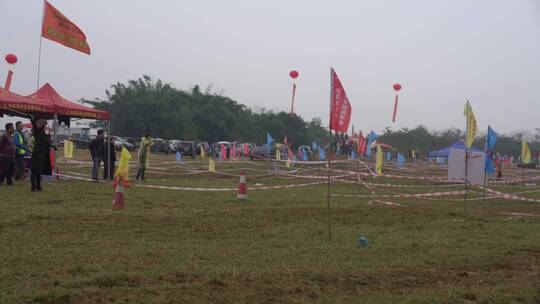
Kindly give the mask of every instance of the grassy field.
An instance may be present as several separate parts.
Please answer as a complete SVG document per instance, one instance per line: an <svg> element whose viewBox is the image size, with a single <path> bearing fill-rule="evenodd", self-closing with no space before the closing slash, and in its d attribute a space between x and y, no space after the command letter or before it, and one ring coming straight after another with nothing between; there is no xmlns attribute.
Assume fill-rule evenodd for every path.
<svg viewBox="0 0 540 304"><path fill-rule="evenodd" d="M470 201L469 220L465 226L463 202L460 197L429 199L384 199L402 205L398 207L372 203L365 197L333 197L331 210L332 242L328 240L326 184L287 189L251 190L247 200L237 200L234 192L194 192L145 188L140 185L158 185L235 188L238 184L238 177L205 173L188 175L188 170L205 169L205 162L189 164L190 169L174 164L162 164L149 170L148 181L136 183L126 190L126 209L119 211L110 210L114 191L111 184L72 180L45 183L43 193L30 193L28 184L18 184L10 188L0 187L0 303L540 303L540 204L496 199ZM416 185L420 188L360 188L356 185L336 182L332 186L332 194L378 194L462 190L423 182L376 178L370 182ZM272 178L259 173L271 168L270 163L218 163L218 170L236 175L242 166L248 174L248 185L282 185L314 181L305 179ZM64 165L66 173L88 176L89 168L84 165ZM520 185L502 185L494 188L509 194L522 191ZM364 235L371 241L372 247L357 247L358 235ZM157 161L174 161L174 156L159 156ZM522 195L540 199L539 191ZM527 189L538 190L538 185L529 184Z"/></svg>

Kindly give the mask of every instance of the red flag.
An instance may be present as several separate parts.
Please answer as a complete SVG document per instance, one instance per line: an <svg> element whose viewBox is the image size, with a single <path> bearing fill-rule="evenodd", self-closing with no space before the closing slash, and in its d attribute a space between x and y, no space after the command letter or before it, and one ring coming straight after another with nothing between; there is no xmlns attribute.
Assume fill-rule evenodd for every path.
<svg viewBox="0 0 540 304"><path fill-rule="evenodd" d="M367 146L366 143L365 137L363 136L362 132L359 133L358 148L358 153L359 155L363 155L366 151Z"/></svg>
<svg viewBox="0 0 540 304"><path fill-rule="evenodd" d="M87 54L91 54L90 48L86 41L86 36L78 27L47 1L45 1L45 5L42 28L42 37L46 38Z"/></svg>
<svg viewBox="0 0 540 304"><path fill-rule="evenodd" d="M220 160L225 160L227 159L227 155L226 148L224 144L221 144L221 151L222 159Z"/></svg>
<svg viewBox="0 0 540 304"><path fill-rule="evenodd" d="M339 132L347 132L350 120L351 114L351 106L347 97L344 89L338 77L333 68L331 70L331 88L330 121L330 129Z"/></svg>
<svg viewBox="0 0 540 304"><path fill-rule="evenodd" d="M236 144L233 144L230 151L230 159L235 160L237 159Z"/></svg>

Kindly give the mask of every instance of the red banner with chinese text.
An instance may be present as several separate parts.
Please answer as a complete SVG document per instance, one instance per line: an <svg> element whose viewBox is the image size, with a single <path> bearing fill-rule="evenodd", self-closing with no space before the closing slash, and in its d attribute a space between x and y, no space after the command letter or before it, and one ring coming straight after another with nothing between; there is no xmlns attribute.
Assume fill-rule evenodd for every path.
<svg viewBox="0 0 540 304"><path fill-rule="evenodd" d="M351 106L347 96L341 82L338 77L333 68L331 70L331 84L330 125L330 129L339 132L347 132L350 120L351 114Z"/></svg>
<svg viewBox="0 0 540 304"><path fill-rule="evenodd" d="M58 10L51 5L48 1L45 1L44 14L42 28L42 37L46 38L87 54L91 53L90 47L87 43L85 34L80 30L78 26L73 23Z"/></svg>

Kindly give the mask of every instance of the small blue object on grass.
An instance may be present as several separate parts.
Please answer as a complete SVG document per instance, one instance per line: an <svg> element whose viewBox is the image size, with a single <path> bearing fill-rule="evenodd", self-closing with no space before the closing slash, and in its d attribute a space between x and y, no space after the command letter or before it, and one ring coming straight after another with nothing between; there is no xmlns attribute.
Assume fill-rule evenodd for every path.
<svg viewBox="0 0 540 304"><path fill-rule="evenodd" d="M372 246L370 241L364 236L360 234L360 235L357 236L357 247L370 247Z"/></svg>
<svg viewBox="0 0 540 304"><path fill-rule="evenodd" d="M176 152L176 162L181 162L182 160L182 153L180 152Z"/></svg>

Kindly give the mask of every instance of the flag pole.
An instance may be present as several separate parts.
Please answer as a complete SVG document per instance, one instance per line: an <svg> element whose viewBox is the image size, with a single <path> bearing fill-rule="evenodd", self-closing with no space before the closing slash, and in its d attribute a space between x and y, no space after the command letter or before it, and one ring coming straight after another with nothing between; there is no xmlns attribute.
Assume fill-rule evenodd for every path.
<svg viewBox="0 0 540 304"><path fill-rule="evenodd" d="M484 179L483 196L483 210L484 218L486 215L486 189L488 181L487 171L486 173L484 169ZM486 156L487 158L487 153Z"/></svg>
<svg viewBox="0 0 540 304"><path fill-rule="evenodd" d="M36 91L37 90L39 89L40 79L40 72L41 60L42 40L42 35L44 19L45 9L45 4L46 0L43 0L42 9L42 20L41 24L42 28L40 32L39 48L38 55L37 77Z"/></svg>
<svg viewBox="0 0 540 304"><path fill-rule="evenodd" d="M464 196L464 203L465 223L466 228L468 223L467 205L467 201L468 181L468 136L470 131L469 128L469 110L470 106L469 104L469 100L467 100L466 109L466 123L465 144L465 174L464 191L465 189Z"/></svg>
<svg viewBox="0 0 540 304"><path fill-rule="evenodd" d="M331 125L332 115L332 95L333 89L332 68L330 71L330 100L329 123L329 127L328 148L327 163L328 167L327 190L327 209L328 231L328 235L330 243L331 241L331 229L330 208L330 203L331 189L330 184L331 164L330 159L332 147L331 141L332 139Z"/></svg>

